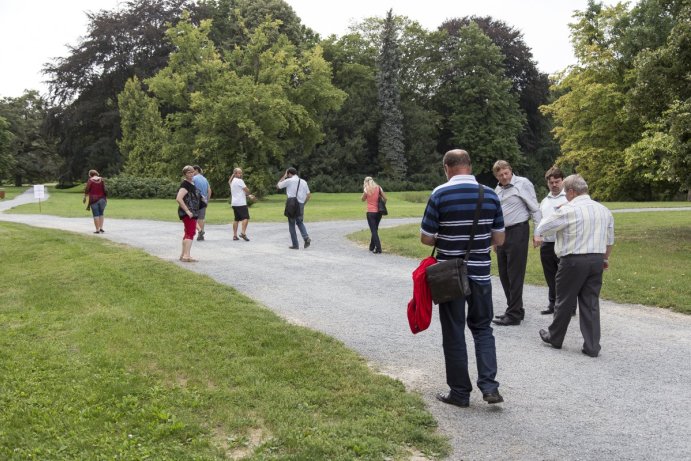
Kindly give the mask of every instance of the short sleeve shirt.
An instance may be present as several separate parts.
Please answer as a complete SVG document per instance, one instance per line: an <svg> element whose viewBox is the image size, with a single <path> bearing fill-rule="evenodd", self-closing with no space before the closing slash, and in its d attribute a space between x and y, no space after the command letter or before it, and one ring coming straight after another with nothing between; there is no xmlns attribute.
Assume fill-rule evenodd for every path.
<svg viewBox="0 0 691 461"><path fill-rule="evenodd" d="M231 197L231 206L243 206L247 205L247 203L245 191L246 185L242 179L238 178L233 178L230 185Z"/></svg>
<svg viewBox="0 0 691 461"><path fill-rule="evenodd" d="M436 237L437 247L437 260L444 260L465 257L468 247L480 186L472 175L456 175L446 183L434 189L427 203L421 226L421 233ZM468 263L468 276L476 283L485 285L491 283L490 269L491 263L491 256L490 252L492 236L492 232L504 232L504 222L500 199L492 189L484 186L484 196Z"/></svg>

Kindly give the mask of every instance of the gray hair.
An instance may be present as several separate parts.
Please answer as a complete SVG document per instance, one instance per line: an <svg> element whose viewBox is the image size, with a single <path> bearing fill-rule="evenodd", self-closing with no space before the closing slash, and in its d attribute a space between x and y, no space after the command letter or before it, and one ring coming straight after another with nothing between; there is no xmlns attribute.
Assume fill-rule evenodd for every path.
<svg viewBox="0 0 691 461"><path fill-rule="evenodd" d="M583 195L588 193L588 186L586 182L582 176L578 174L572 174L564 179L563 183L563 187L564 191L572 190L578 195Z"/></svg>

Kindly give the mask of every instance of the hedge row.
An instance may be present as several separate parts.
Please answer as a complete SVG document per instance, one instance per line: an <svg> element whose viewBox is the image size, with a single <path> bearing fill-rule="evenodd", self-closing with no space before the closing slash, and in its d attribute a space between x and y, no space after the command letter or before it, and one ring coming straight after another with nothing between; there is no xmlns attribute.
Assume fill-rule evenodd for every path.
<svg viewBox="0 0 691 461"><path fill-rule="evenodd" d="M137 199L156 198L169 199L175 197L180 187L180 182L165 178L149 178L126 175L120 175L106 180L106 183L109 197L118 198L130 198Z"/></svg>

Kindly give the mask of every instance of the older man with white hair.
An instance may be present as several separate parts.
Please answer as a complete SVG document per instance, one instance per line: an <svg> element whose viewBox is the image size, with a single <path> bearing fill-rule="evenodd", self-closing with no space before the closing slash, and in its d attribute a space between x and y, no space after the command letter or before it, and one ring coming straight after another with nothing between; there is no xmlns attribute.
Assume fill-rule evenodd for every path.
<svg viewBox="0 0 691 461"><path fill-rule="evenodd" d="M601 332L600 325L599 296L602 284L603 271L609 267L609 258L614 240L614 222L612 214L608 209L590 198L586 181L579 175L572 175L563 180L563 187L568 203L564 204L551 216L541 221L536 232L541 235L556 235L555 252L560 259L556 279L556 301L553 321L547 330L541 329L539 333L542 340L557 349L561 349L570 321L572 312L579 306L580 327L584 340L582 352L591 357L597 357L601 348L600 343Z"/></svg>

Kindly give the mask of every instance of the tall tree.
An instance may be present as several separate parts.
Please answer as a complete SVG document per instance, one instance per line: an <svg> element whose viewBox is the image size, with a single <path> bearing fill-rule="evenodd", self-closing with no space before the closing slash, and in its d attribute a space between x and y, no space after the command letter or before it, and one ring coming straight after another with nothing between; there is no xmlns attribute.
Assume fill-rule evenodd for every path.
<svg viewBox="0 0 691 461"><path fill-rule="evenodd" d="M389 10L385 20L381 41L381 50L377 63L378 105L381 117L381 123L379 131L379 151L384 175L397 180L404 179L407 170L404 152L403 117L400 107L400 92L399 85L400 63L400 54L397 41L397 33L392 10Z"/></svg>
<svg viewBox="0 0 691 461"><path fill-rule="evenodd" d="M33 90L25 92L22 96L15 98L6 97L0 100L0 115L7 123L7 130L11 133L9 145L6 149L13 158L5 162L7 168L11 168L10 173L14 180L16 186L20 186L26 182L36 182L56 179L61 160L56 153L55 141L44 131L44 122L47 116L48 104L46 100L39 95L37 91Z"/></svg>
<svg viewBox="0 0 691 461"><path fill-rule="evenodd" d="M136 75L141 79L149 77L165 66L171 49L170 44L163 38L168 23L175 23L184 7L191 4L191 0L132 0L125 3L123 7L115 10L104 10L87 14L89 22L87 34L78 45L70 47L70 54L64 58L58 58L44 67L44 71L49 77L51 96L56 104L49 119L52 133L59 137L59 153L66 160L62 178L67 182L85 175L88 168L97 168L102 174L114 174L119 171L123 163L116 141L120 136L120 120L117 108L117 94L122 91L127 80Z"/></svg>
<svg viewBox="0 0 691 461"><path fill-rule="evenodd" d="M491 171L491 166L497 159L502 158L517 166L523 164L517 139L523 128L525 119L518 105L518 97L511 89L511 82L506 76L501 52L474 22L460 29L455 36L448 36L443 45L444 59L440 72L440 86L436 96L436 105L444 120L444 127L439 142L441 152L456 147L466 148L473 156L475 174L486 174Z"/></svg>
<svg viewBox="0 0 691 461"><path fill-rule="evenodd" d="M14 136L10 130L10 125L4 117L0 116L0 186L4 180L11 177L16 162L12 153L11 147Z"/></svg>
<svg viewBox="0 0 691 461"><path fill-rule="evenodd" d="M526 117L527 122L518 138L520 149L528 168L522 173L541 185L544 171L553 164L559 154L559 148L551 133L552 126L549 119L539 110L540 106L548 103L550 94L549 88L550 84L548 76L539 71L530 49L526 44L520 31L504 22L490 17L481 17L471 16L458 19L448 19L439 28L452 36L457 36L460 29L475 22L502 52L505 75L511 82L512 92L518 95L519 106Z"/></svg>
<svg viewBox="0 0 691 461"><path fill-rule="evenodd" d="M688 79L691 69L689 21L689 0L643 0L630 11L620 4L609 7L590 1L587 10L576 13L577 22L572 25L572 40L579 63L562 76L555 87L560 97L544 108L555 119L555 133L560 142L563 155L559 160L561 164L577 169L589 182L593 195L601 199L628 199L647 200L667 197L689 188L689 111L691 91Z"/></svg>
<svg viewBox="0 0 691 461"><path fill-rule="evenodd" d="M265 192L274 178L273 171L287 159L309 151L322 139L320 117L323 112L338 109L345 95L331 85L330 67L322 57L320 47L299 53L285 35L278 33L279 21L267 21L254 30L247 45L235 49L228 57L228 62L223 61L209 37L210 21L204 20L197 27L186 14L183 19L166 33L174 48L167 66L156 75L145 81L164 117L164 126L167 133L162 149L163 157L175 170L193 160L205 165L208 178L220 187L233 167L239 164L253 169L252 178L254 186ZM151 103L137 91L135 81L131 93L122 95L121 106L124 120L130 120L130 112L150 112ZM121 145L142 146L141 137L147 134L127 129L133 138L124 137ZM157 119L152 115L150 119L155 127Z"/></svg>

